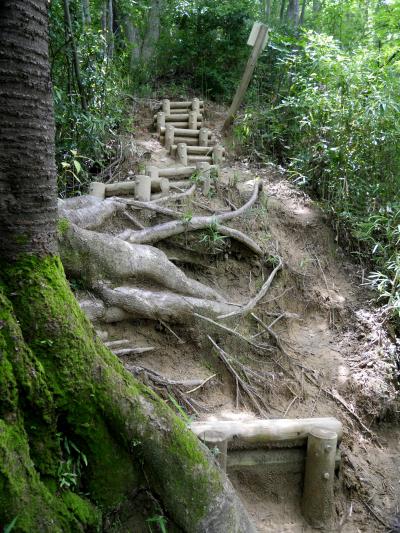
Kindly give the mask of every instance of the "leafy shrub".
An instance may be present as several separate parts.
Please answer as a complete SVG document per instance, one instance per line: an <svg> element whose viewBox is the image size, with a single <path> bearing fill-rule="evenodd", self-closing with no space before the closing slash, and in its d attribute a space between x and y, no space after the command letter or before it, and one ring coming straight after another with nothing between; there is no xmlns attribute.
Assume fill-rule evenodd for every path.
<svg viewBox="0 0 400 533"><path fill-rule="evenodd" d="M271 45L257 75L259 81L255 85L244 115L236 124L236 135L254 157L265 159L272 159L286 166L295 181L309 190L334 217L339 234L353 250L364 258L368 258L379 271L371 280L391 306L399 308L399 231L400 139L398 78L399 72L395 61L389 64L383 61L379 51L368 47L347 51L331 37L309 31L297 40L278 36ZM265 83L264 78L271 69L271 60L275 70L273 80Z"/></svg>

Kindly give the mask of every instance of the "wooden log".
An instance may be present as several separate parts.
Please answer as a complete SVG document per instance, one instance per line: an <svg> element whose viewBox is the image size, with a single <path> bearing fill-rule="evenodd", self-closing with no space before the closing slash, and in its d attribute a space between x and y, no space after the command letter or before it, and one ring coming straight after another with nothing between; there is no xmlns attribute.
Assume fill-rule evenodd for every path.
<svg viewBox="0 0 400 533"><path fill-rule="evenodd" d="M170 100L168 99L164 99L162 102L162 110L165 114L166 115L170 115Z"/></svg>
<svg viewBox="0 0 400 533"><path fill-rule="evenodd" d="M126 181L124 182L116 182L111 184L107 184L105 190L105 195L106 197L122 195L129 195L135 193L136 181Z"/></svg>
<svg viewBox="0 0 400 533"><path fill-rule="evenodd" d="M170 147L174 144L174 137L175 135L174 126L168 125L166 126L165 135L165 148L170 151Z"/></svg>
<svg viewBox="0 0 400 533"><path fill-rule="evenodd" d="M211 132L206 128L200 128L199 133L199 145L202 146L207 147L209 138L211 136Z"/></svg>
<svg viewBox="0 0 400 533"><path fill-rule="evenodd" d="M187 114L189 115L188 120L188 129L197 129L198 125L198 117L202 115L199 114L195 111L191 111Z"/></svg>
<svg viewBox="0 0 400 533"><path fill-rule="evenodd" d="M178 144L177 145L177 150L176 150L178 162L187 167L188 163L187 144L185 143L180 143Z"/></svg>
<svg viewBox="0 0 400 533"><path fill-rule="evenodd" d="M290 419L260 419L243 421L225 420L194 422L190 426L193 432L198 436L205 431L212 430L216 430L225 432L228 439L233 439L234 437L244 444L259 444L271 442L288 441L297 441L305 443L310 433L316 428L321 428L335 432L338 436L338 440L341 440L343 430L341 422L335 418L331 417L324 418Z"/></svg>
<svg viewBox="0 0 400 533"><path fill-rule="evenodd" d="M166 123L165 118L165 114L164 112L161 112L157 113L157 132L160 134L162 128L165 128Z"/></svg>
<svg viewBox="0 0 400 533"><path fill-rule="evenodd" d="M192 146L187 146L187 149L188 155L207 155L211 156L213 151L213 147L201 146L194 145ZM171 153L175 152L178 145L174 144L171 148Z"/></svg>
<svg viewBox="0 0 400 533"><path fill-rule="evenodd" d="M151 197L151 177L144 175L137 175L135 179L135 185L136 183L135 192L135 199L141 201L146 202L150 201Z"/></svg>
<svg viewBox="0 0 400 533"><path fill-rule="evenodd" d="M302 473L305 471L306 453L306 447L294 447L292 448L276 448L266 449L244 450L235 450L229 451L227 461L227 468L236 469L265 467L270 471L278 470L281 473L285 472L296 473ZM339 470L341 457L340 451L336 448L335 459L335 470Z"/></svg>
<svg viewBox="0 0 400 533"><path fill-rule="evenodd" d="M151 165L148 165L146 168L146 174L151 177L152 181L153 180L159 177L159 168L155 166Z"/></svg>
<svg viewBox="0 0 400 533"><path fill-rule="evenodd" d="M187 108L180 108L182 109L176 108L171 108L170 113L171 115L176 114L189 112L189 111L193 110L192 107L188 106ZM200 113L203 113L204 111L204 107L200 106L198 111L196 112Z"/></svg>
<svg viewBox="0 0 400 533"><path fill-rule="evenodd" d="M158 177L156 178L151 178L151 191L152 193L159 192L166 194L168 193L170 188L170 184L168 179L164 177Z"/></svg>
<svg viewBox="0 0 400 533"><path fill-rule="evenodd" d="M223 128L225 131L232 124L235 115L243 101L247 89L259 56L263 50L268 32L267 25L261 24L259 30L256 40L249 57L245 70L238 88L236 92L229 110L228 115L224 123Z"/></svg>
<svg viewBox="0 0 400 533"><path fill-rule="evenodd" d="M192 105L192 101L170 101L170 105L171 109L174 108L188 108ZM204 102L203 100L199 100L199 105L202 107L204 107Z"/></svg>
<svg viewBox="0 0 400 533"><path fill-rule="evenodd" d="M103 199L105 198L105 194L106 186L104 183L98 182L92 182L89 187L89 195L97 197Z"/></svg>
<svg viewBox="0 0 400 533"><path fill-rule="evenodd" d="M334 480L335 460L338 434L334 431L316 427L309 433L307 448L307 456L305 465L304 486L302 501L302 511L305 518L309 524L318 529L329 528L333 519L334 505Z"/></svg>
<svg viewBox="0 0 400 533"><path fill-rule="evenodd" d="M213 163L217 165L222 163L224 159L223 154L224 154L224 150L222 145L218 144L216 144L213 149L212 160L213 158Z"/></svg>
<svg viewBox="0 0 400 533"><path fill-rule="evenodd" d="M200 130L192 129L194 130L176 128L174 133L178 136L184 135L188 137L199 137L199 134ZM161 135L165 135L165 128L161 128ZM211 137L211 131L207 129L208 133L208 136Z"/></svg>
<svg viewBox="0 0 400 533"><path fill-rule="evenodd" d="M160 168L159 171L159 176L166 177L188 177L192 175L196 171L196 167L194 166L187 166L189 167L180 168L174 167L164 168Z"/></svg>
<svg viewBox="0 0 400 533"><path fill-rule="evenodd" d="M200 114L200 100L197 98L193 98L191 107L192 111L197 113Z"/></svg>
<svg viewBox="0 0 400 533"><path fill-rule="evenodd" d="M166 121L167 123L173 121L188 121L191 111L187 113L181 113L166 115ZM203 115L198 113L197 118L199 122L203 120ZM153 118L155 121L158 115L154 115Z"/></svg>
<svg viewBox="0 0 400 533"><path fill-rule="evenodd" d="M207 196L210 190L211 182L211 175L210 164L207 162L197 162L196 165L197 172L199 177L202 182L202 191L203 195Z"/></svg>
<svg viewBox="0 0 400 533"><path fill-rule="evenodd" d="M171 121L167 123L177 128L185 129L185 130L189 129L189 122L187 121ZM197 127L198 129L201 128L202 124L201 120L197 122Z"/></svg>
<svg viewBox="0 0 400 533"><path fill-rule="evenodd" d="M193 162L206 162L211 163L213 162L213 158L211 156L203 155L191 155L187 157L188 162L192 163Z"/></svg>
<svg viewBox="0 0 400 533"><path fill-rule="evenodd" d="M188 145L198 145L198 139L192 137L178 136L180 137L175 137L174 142L174 144L185 143Z"/></svg>
<svg viewBox="0 0 400 533"><path fill-rule="evenodd" d="M224 434L220 432L216 431L210 431L202 436L202 439L212 452L214 456L216 461L224 472L226 471L227 463L227 440Z"/></svg>

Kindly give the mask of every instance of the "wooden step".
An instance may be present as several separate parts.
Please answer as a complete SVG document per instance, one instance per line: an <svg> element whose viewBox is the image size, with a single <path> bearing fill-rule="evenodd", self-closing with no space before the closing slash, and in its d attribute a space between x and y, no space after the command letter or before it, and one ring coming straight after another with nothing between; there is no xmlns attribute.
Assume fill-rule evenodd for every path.
<svg viewBox="0 0 400 533"><path fill-rule="evenodd" d="M179 121L188 121L189 119L189 113L177 113L175 114L166 115L165 118L166 122ZM197 118L198 122L203 120L203 115L198 113ZM156 123L157 120L157 115L156 113L153 117L153 118Z"/></svg>
<svg viewBox="0 0 400 533"><path fill-rule="evenodd" d="M192 129L176 128L175 128L174 132L176 136L198 137L199 135L199 130ZM162 127L160 133L162 137L165 133L165 129L166 128ZM212 132L209 129L208 132L209 137L211 137Z"/></svg>

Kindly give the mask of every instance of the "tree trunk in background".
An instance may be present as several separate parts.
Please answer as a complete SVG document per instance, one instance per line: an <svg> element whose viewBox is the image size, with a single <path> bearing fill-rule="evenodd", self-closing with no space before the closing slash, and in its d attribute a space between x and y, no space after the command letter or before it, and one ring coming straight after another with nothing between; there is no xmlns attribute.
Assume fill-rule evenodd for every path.
<svg viewBox="0 0 400 533"><path fill-rule="evenodd" d="M101 25L102 31L105 37L106 37L107 27L107 0L103 0L102 4L101 13Z"/></svg>
<svg viewBox="0 0 400 533"><path fill-rule="evenodd" d="M112 60L114 52L114 21L113 4L113 0L108 0L107 17L107 56L109 60Z"/></svg>
<svg viewBox="0 0 400 533"><path fill-rule="evenodd" d="M313 0L313 13L316 14L320 11L321 5L320 0Z"/></svg>
<svg viewBox="0 0 400 533"><path fill-rule="evenodd" d="M134 26L132 22L128 17L124 21L124 28L126 37L129 44L131 48L130 51L130 69L132 72L140 60L141 52L141 48L142 42L138 28Z"/></svg>
<svg viewBox="0 0 400 533"><path fill-rule="evenodd" d="M159 38L160 32L160 18L161 14L162 0L151 0L151 6L149 16L148 24L146 33L144 37L141 55L141 59L145 62L149 61L154 54L155 48L157 44Z"/></svg>
<svg viewBox="0 0 400 533"><path fill-rule="evenodd" d="M268 21L270 21L271 15L271 0L266 0L265 13L267 22Z"/></svg>
<svg viewBox="0 0 400 533"><path fill-rule="evenodd" d="M287 17L288 21L294 25L296 27L297 27L299 20L299 0L289 0L289 2L287 10Z"/></svg>
<svg viewBox="0 0 400 533"><path fill-rule="evenodd" d="M53 253L56 248L56 228L55 224L57 209L54 152L54 128L48 55L47 15L42 1L10 1L0 2L0 74L1 82L0 105L0 248L2 257L8 259L25 252L43 254ZM24 29L23 33L18 29L22 24Z"/></svg>
<svg viewBox="0 0 400 533"><path fill-rule="evenodd" d="M81 102L82 109L87 112L87 104L86 100L85 93L82 82L78 53L72 26L70 11L70 0L63 0L64 11L65 23L67 30L72 53L72 59L76 82Z"/></svg>
<svg viewBox="0 0 400 533"><path fill-rule="evenodd" d="M303 0L301 12L299 23L300 27L301 26L304 24L305 18L305 12L307 0Z"/></svg>
<svg viewBox="0 0 400 533"><path fill-rule="evenodd" d="M280 15L280 22L282 23L284 19L285 13L285 0L281 0Z"/></svg>
<svg viewBox="0 0 400 533"><path fill-rule="evenodd" d="M82 0L82 17L83 25L89 25L91 24L91 20L90 7L89 0Z"/></svg>

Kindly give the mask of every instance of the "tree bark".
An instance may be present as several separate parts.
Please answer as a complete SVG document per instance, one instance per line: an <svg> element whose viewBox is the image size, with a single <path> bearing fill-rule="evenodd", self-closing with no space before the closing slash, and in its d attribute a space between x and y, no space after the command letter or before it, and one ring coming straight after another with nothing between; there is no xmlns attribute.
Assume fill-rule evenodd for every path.
<svg viewBox="0 0 400 533"><path fill-rule="evenodd" d="M35 0L30 2L9 0L0 3L0 75L2 88L0 95L0 246L2 258L11 259L22 253L35 253L41 255L56 252L56 224L57 208L54 151L54 126L50 88L50 76L48 58L47 2Z"/></svg>
<svg viewBox="0 0 400 533"><path fill-rule="evenodd" d="M155 48L159 38L160 30L160 19L162 3L162 0L152 0L151 5L147 29L143 42L141 55L141 59L146 62L150 60L154 54Z"/></svg>
<svg viewBox="0 0 400 533"><path fill-rule="evenodd" d="M300 17L299 24L301 27L304 23L305 19L305 12L306 8L307 0L303 0L301 12Z"/></svg>
<svg viewBox="0 0 400 533"><path fill-rule="evenodd" d="M91 23L91 19L90 8L89 0L82 0L82 17L83 25L87 25L88 27Z"/></svg>
<svg viewBox="0 0 400 533"><path fill-rule="evenodd" d="M108 0L107 15L107 43L108 41L107 55L109 60L112 60L114 52L114 21L113 4L113 0Z"/></svg>
<svg viewBox="0 0 400 533"><path fill-rule="evenodd" d="M251 522L233 488L196 437L158 396L131 376L108 349L95 337L93 328L80 309L72 294L56 251L56 187L54 157L54 127L49 76L47 40L47 18L48 0L5 0L0 5L0 74L2 79L0 127L0 200L1 204L0 329L0 524L7 524L17 517L17 532L72 533L100 530L102 511L116 510L144 485L161 500L162 506L175 523L186 532L222 533L255 532ZM87 459L75 475L79 484L75 492L60 483L60 467L67 462L61 440L62 436L78 444Z"/></svg>
<svg viewBox="0 0 400 533"><path fill-rule="evenodd" d="M68 34L69 41L72 53L72 59L76 82L80 98L83 111L87 111L87 103L84 89L82 81L81 74L79 58L75 39L73 31L71 18L70 11L70 4L69 0L63 0L65 22Z"/></svg>
<svg viewBox="0 0 400 533"><path fill-rule="evenodd" d="M282 23L284 19L285 13L285 8L286 4L285 0L281 0L280 13L280 22Z"/></svg>

